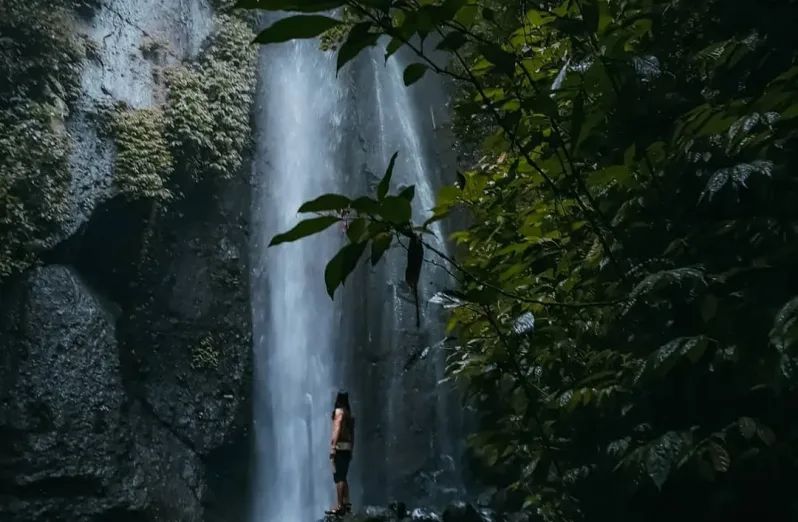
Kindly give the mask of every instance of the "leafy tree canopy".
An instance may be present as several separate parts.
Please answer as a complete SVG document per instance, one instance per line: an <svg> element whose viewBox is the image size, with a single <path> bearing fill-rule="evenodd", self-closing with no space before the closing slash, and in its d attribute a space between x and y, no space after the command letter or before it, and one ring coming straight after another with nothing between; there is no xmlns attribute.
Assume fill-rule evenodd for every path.
<svg viewBox="0 0 798 522"><path fill-rule="evenodd" d="M798 70L794 22L798 17L797 1L568 0L240 0L239 7L300 13L265 30L261 42L313 37L341 24L324 13L343 6L357 17L337 51L339 68L386 35L386 59L401 47L409 47L418 58L403 73L408 86L432 71L457 79L462 89L456 113L461 139L480 144L482 159L440 191L432 220L443 219L455 209L466 209L473 224L451 236L463 254L449 261L460 285L435 296L451 310L449 329L458 342L448 355L450 376L461 381L484 415L484 429L473 436L474 446L501 486L549 520L791 520L798 516L795 407L798 334L798 188L795 169ZM323 195L299 209L316 215L272 242L296 241L343 219L349 220L349 241L326 268L325 279L330 296L368 251L374 264L393 241L420 241L430 256L443 256L423 240L429 223L411 223L412 187L397 195L387 192L393 161L375 196ZM444 69L429 57L432 50L450 52L450 65ZM420 248L408 262L415 267Z"/></svg>

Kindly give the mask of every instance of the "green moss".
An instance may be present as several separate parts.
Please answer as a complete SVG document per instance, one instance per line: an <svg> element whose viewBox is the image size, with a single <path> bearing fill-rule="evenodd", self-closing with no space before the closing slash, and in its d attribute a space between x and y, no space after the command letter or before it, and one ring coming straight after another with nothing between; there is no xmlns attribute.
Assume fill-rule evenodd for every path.
<svg viewBox="0 0 798 522"><path fill-rule="evenodd" d="M162 109L157 108L130 110L119 108L111 115L111 127L117 148L114 179L120 191L131 199L152 198L158 200L167 200L171 198L171 193L167 187L173 168L173 159L168 143L164 134L165 120Z"/></svg>
<svg viewBox="0 0 798 522"><path fill-rule="evenodd" d="M53 96L58 96L69 103L79 94L79 74L80 63L85 54L81 39L76 36L70 25L70 12L54 0L4 0L0 6L0 76L4 81L0 83L0 107L7 107L13 97L22 97L34 101L44 101Z"/></svg>
<svg viewBox="0 0 798 522"><path fill-rule="evenodd" d="M65 209L65 196L69 180L67 161L69 150L69 141L61 126L62 110L51 104L30 102L15 109L0 111L0 280L29 266L34 261L42 243L57 224Z"/></svg>
<svg viewBox="0 0 798 522"><path fill-rule="evenodd" d="M350 30L361 19L347 7L342 7L339 12L337 18L343 22L342 24L332 28L323 33L320 37L320 48L324 51L336 51L346 38Z"/></svg>
<svg viewBox="0 0 798 522"><path fill-rule="evenodd" d="M139 48L144 58L149 59L157 59L161 53L168 49L168 43L164 38L156 36L157 37L151 37L149 36L142 39Z"/></svg>
<svg viewBox="0 0 798 522"><path fill-rule="evenodd" d="M191 364L193 369L197 370L210 369L217 369L219 365L220 349L223 341L217 335L211 334L206 334L200 341L193 350Z"/></svg>
<svg viewBox="0 0 798 522"><path fill-rule="evenodd" d="M79 93L79 68L86 51L81 39L76 36L70 25L70 13L65 8L68 4L54 0L5 0L0 3L0 87L0 281L30 266L47 243L65 210L66 195L69 184L68 160L70 145L63 123L69 111L69 106Z"/></svg>
<svg viewBox="0 0 798 522"><path fill-rule="evenodd" d="M115 179L121 191L132 198L146 197L162 200L172 197L169 188L173 173L185 175L194 181L230 178L240 169L243 155L251 137L250 113L255 83L256 51L250 43L254 35L246 22L230 16L220 16L215 19L216 31L208 48L197 62L163 70L168 95L166 104L162 108L129 111L118 108L111 111L111 129L117 148Z"/></svg>
<svg viewBox="0 0 798 522"><path fill-rule="evenodd" d="M256 79L256 48L249 44L255 35L246 22L235 17L223 15L216 18L217 32L210 46L197 63L167 71L165 76L169 95L166 109L168 138L174 154L177 168L195 180L232 177L241 167L243 154L250 144L251 135L250 114Z"/></svg>

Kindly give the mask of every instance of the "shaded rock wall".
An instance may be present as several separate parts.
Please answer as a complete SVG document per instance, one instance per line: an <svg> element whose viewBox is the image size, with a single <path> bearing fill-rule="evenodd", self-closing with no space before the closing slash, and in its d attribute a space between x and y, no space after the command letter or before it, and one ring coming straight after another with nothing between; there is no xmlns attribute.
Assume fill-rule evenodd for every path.
<svg viewBox="0 0 798 522"><path fill-rule="evenodd" d="M241 221L247 210L248 185L242 177L221 189L199 188L190 203L168 210L153 224L144 203L137 208L118 199L100 207L83 231L54 251L46 266L31 271L3 287L0 317L0 440L0 519L13 521L64 520L165 520L169 521L244 520L248 496L251 356L246 258L246 226ZM149 249L143 260L137 237L148 238ZM193 207L206 194L205 206Z"/></svg>
<svg viewBox="0 0 798 522"><path fill-rule="evenodd" d="M56 105L66 101L53 123L69 142L68 185L59 200L59 226L47 230L33 248L40 266L10 275L0 270L0 520L12 522L45 521L243 521L248 495L251 364L248 259L249 169L199 181L185 175L168 188L178 197L164 203L121 195L114 176L118 149L99 117L104 107L120 102L135 110L157 109L168 97L161 71L199 56L214 28L213 10L206 0L109 0L97 2L51 0L70 9L72 36L85 42L86 58L80 64L78 94L47 102ZM30 166L0 159L0 176ZM0 122L11 126L20 113L6 111L0 102ZM45 177L52 165L36 164ZM11 268L30 265L30 257ZM0 226L0 244L8 231Z"/></svg>

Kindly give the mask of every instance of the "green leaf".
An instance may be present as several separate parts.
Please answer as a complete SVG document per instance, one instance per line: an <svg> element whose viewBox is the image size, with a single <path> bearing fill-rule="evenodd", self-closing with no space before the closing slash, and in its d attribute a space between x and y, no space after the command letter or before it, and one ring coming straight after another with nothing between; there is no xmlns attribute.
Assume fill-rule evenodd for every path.
<svg viewBox="0 0 798 522"><path fill-rule="evenodd" d="M772 446L776 443L776 438L774 432L767 426L760 424L757 428L757 434L760 439L764 444L768 446Z"/></svg>
<svg viewBox="0 0 798 522"><path fill-rule="evenodd" d="M609 184L607 183L615 182L619 185L623 185L628 182L631 174L628 168L624 165L612 165L590 175L587 181L589 186L603 186Z"/></svg>
<svg viewBox="0 0 798 522"><path fill-rule="evenodd" d="M450 211L447 209L436 208L432 216L427 219L422 225L422 230L428 230L429 226L438 221L440 221L446 218L450 215Z"/></svg>
<svg viewBox="0 0 798 522"><path fill-rule="evenodd" d="M581 14L587 30L592 33L596 33L598 31L599 23L599 11L598 2L601 0L581 0L580 4L581 6Z"/></svg>
<svg viewBox="0 0 798 522"><path fill-rule="evenodd" d="M665 377L677 363L680 357L684 357L693 363L698 362L704 354L709 342L708 338L701 336L695 337L682 337L673 339L662 346L651 354L644 364L635 380L635 383L654 377Z"/></svg>
<svg viewBox="0 0 798 522"><path fill-rule="evenodd" d="M362 240L367 228L367 221L363 218L357 218L350 223L347 227L347 236L351 242L356 243Z"/></svg>
<svg viewBox="0 0 798 522"><path fill-rule="evenodd" d="M341 220L341 219L335 216L321 216L319 217L306 219L300 222L293 228L287 232L275 235L269 244L270 247L283 243L295 241L304 237L312 235L322 231Z"/></svg>
<svg viewBox="0 0 798 522"><path fill-rule="evenodd" d="M353 26L344 42L338 51L337 56L336 70L339 71L347 63L353 59L364 49L376 45L380 35L377 33L370 33L369 30L373 25L369 22L362 22Z"/></svg>
<svg viewBox="0 0 798 522"><path fill-rule="evenodd" d="M373 239L371 246L371 263L373 267L379 262L385 251L387 251L392 242L393 236L390 232L382 232Z"/></svg>
<svg viewBox="0 0 798 522"><path fill-rule="evenodd" d="M380 203L380 215L389 222L396 224L404 224L410 221L412 214L411 202L402 197L396 196L388 196Z"/></svg>
<svg viewBox="0 0 798 522"><path fill-rule="evenodd" d="M415 195L415 188L414 184L409 186L405 187L399 192L398 196L407 200L412 203Z"/></svg>
<svg viewBox="0 0 798 522"><path fill-rule="evenodd" d="M557 17L549 16L544 16L542 12L535 9L532 9L526 12L526 22L533 28L540 27L554 21Z"/></svg>
<svg viewBox="0 0 798 522"><path fill-rule="evenodd" d="M392 38L388 45L386 47L385 58L385 62L397 51L401 48L404 44L402 40L397 38Z"/></svg>
<svg viewBox="0 0 798 522"><path fill-rule="evenodd" d="M279 43L297 39L307 39L316 37L328 30L341 24L340 21L321 15L297 15L279 20L263 31L255 38L254 43L263 44Z"/></svg>
<svg viewBox="0 0 798 522"><path fill-rule="evenodd" d="M346 2L335 0L239 0L233 8L250 9L256 9L268 11L303 12L321 12L331 10L342 6Z"/></svg>
<svg viewBox="0 0 798 522"><path fill-rule="evenodd" d="M658 489L661 489L668 478L672 469L683 449L685 443L683 436L675 432L671 431L666 433L658 439L654 441L648 451L645 464L646 470L648 474Z"/></svg>
<svg viewBox="0 0 798 522"><path fill-rule="evenodd" d="M350 243L341 248L337 254L330 260L325 269L324 277L328 295L333 299L335 291L338 287L343 285L348 277L355 268L366 247L367 242L360 242L356 243Z"/></svg>
<svg viewBox="0 0 798 522"><path fill-rule="evenodd" d="M440 23L452 20L463 7L466 3L466 0L444 0L442 4L435 9L436 15L436 20Z"/></svg>
<svg viewBox="0 0 798 522"><path fill-rule="evenodd" d="M730 457L726 449L716 442L710 442L708 445L707 450L714 469L720 472L724 472L728 471L730 464Z"/></svg>
<svg viewBox="0 0 798 522"><path fill-rule="evenodd" d="M757 432L757 424L752 418L748 417L740 417L738 420L738 426L741 434L747 439L751 439Z"/></svg>
<svg viewBox="0 0 798 522"><path fill-rule="evenodd" d="M512 75L514 73L515 65L515 56L503 50L500 45L492 44L484 44L479 46L479 51L488 62L496 66L498 70L508 75Z"/></svg>
<svg viewBox="0 0 798 522"><path fill-rule="evenodd" d="M348 206L353 210L362 214L377 215L380 211L380 205L375 199L365 196L361 197L357 198Z"/></svg>
<svg viewBox="0 0 798 522"><path fill-rule="evenodd" d="M407 66L403 74L403 79L405 86L409 86L415 83L420 80L428 69L427 65L419 63L414 63Z"/></svg>
<svg viewBox="0 0 798 522"><path fill-rule="evenodd" d="M452 31L447 34L438 44L435 48L439 50L450 51L456 51L466 43L468 42L466 36L461 33L456 31Z"/></svg>
<svg viewBox="0 0 798 522"><path fill-rule="evenodd" d="M313 212L336 211L345 209L350 205L351 200L345 196L337 194L325 194L313 200L303 203L297 212L304 213Z"/></svg>
<svg viewBox="0 0 798 522"><path fill-rule="evenodd" d="M458 10L458 11L454 18L454 20L462 25L467 28L471 27L474 23L479 13L479 8L475 5L467 5Z"/></svg>
<svg viewBox="0 0 798 522"><path fill-rule="evenodd" d="M392 155L389 164L383 177L380 181L377 188L377 200L383 200L388 192L396 160L398 155L398 151Z"/></svg>
<svg viewBox="0 0 798 522"><path fill-rule="evenodd" d="M436 197L436 202L439 207L449 207L457 202L461 195L461 190L457 187L453 185L445 185L438 190Z"/></svg>

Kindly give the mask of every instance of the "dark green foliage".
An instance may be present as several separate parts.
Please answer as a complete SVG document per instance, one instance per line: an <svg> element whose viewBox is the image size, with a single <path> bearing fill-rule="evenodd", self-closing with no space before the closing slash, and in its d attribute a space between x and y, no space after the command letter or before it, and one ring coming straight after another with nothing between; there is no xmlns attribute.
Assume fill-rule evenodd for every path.
<svg viewBox="0 0 798 522"><path fill-rule="evenodd" d="M670 2L659 0L569 0L522 3L493 1L478 7L459 0L377 3L346 0L346 7L359 15L362 32L390 35L389 56L404 44L416 53L418 64L456 79L461 86L456 115L460 134L481 144L482 160L440 192L434 214L423 227L414 226L397 196L355 198L346 209L365 225L328 270L327 289L345 280L355 252L358 259L369 243L375 263L393 239L411 238L455 209L467 209L473 225L452 234L463 255L448 260L461 285L435 298L452 310L449 327L458 340L450 355L450 375L464 384L485 419L472 444L499 483L524 505L537 507L547 520L793 520L798 513L793 487L798 469L798 424L791 412L798 394L798 271L798 185L795 174L798 103L798 42L793 35L798 1ZM433 35L452 56L451 67L442 71L418 43ZM424 71L417 67L404 74L408 85ZM446 257L427 244L427 252Z"/></svg>

